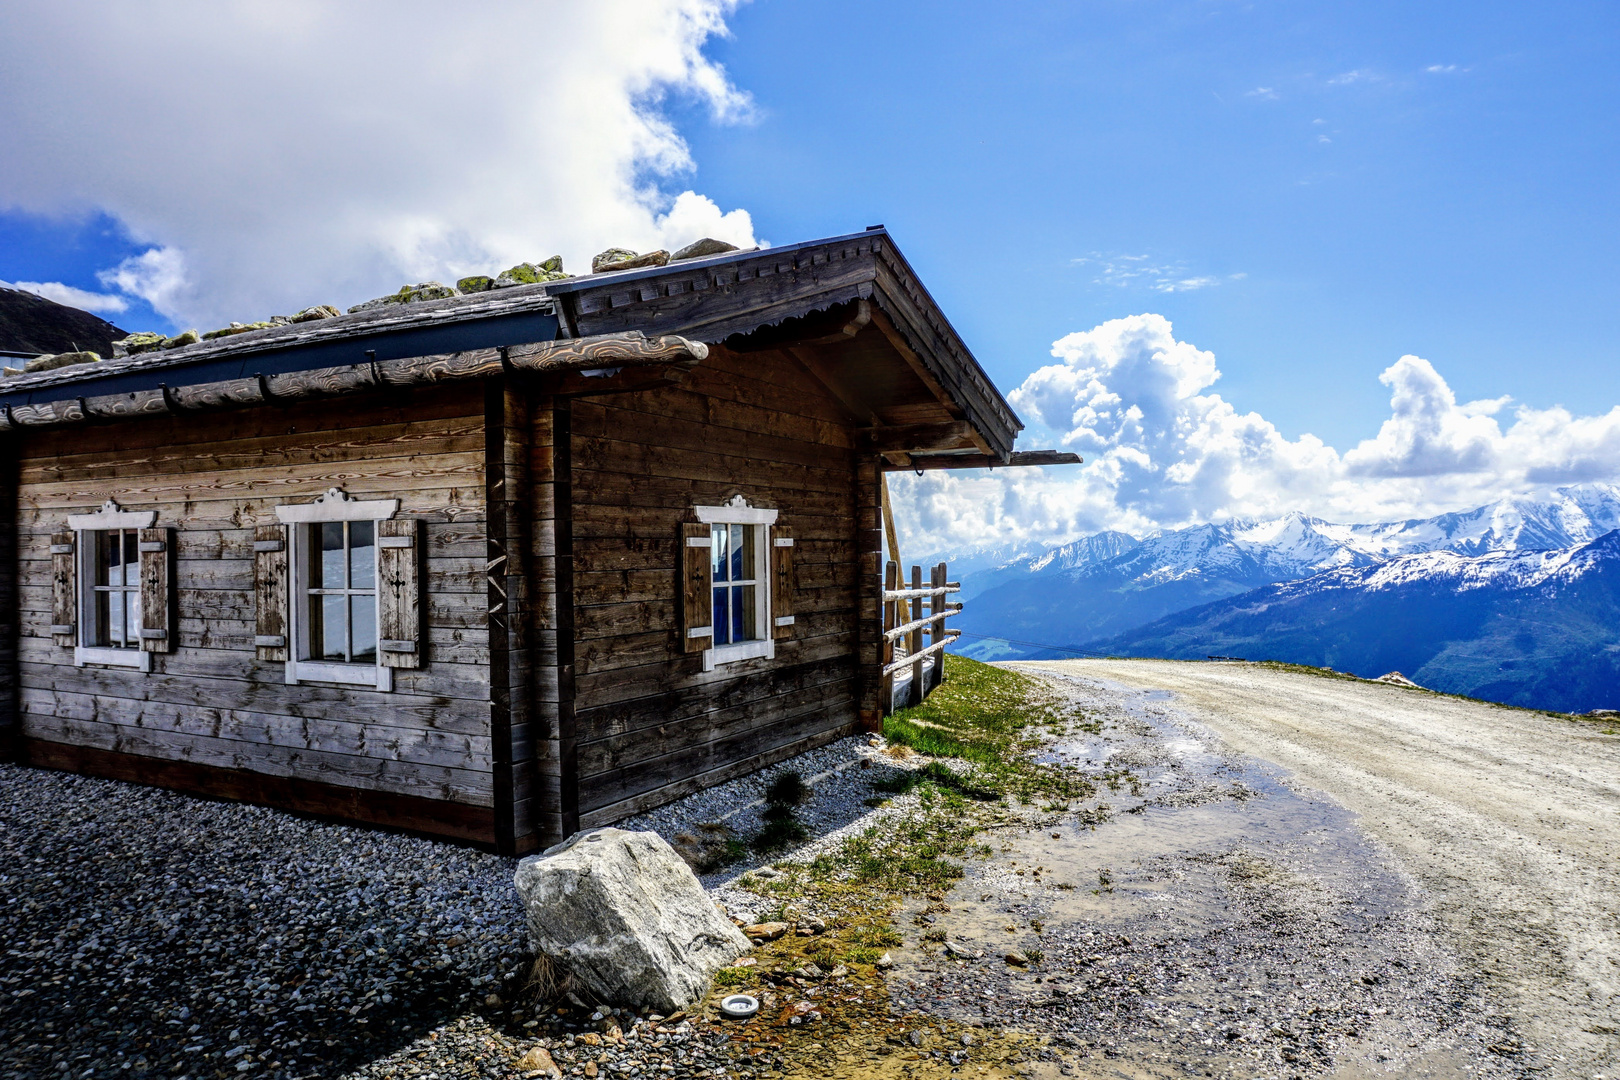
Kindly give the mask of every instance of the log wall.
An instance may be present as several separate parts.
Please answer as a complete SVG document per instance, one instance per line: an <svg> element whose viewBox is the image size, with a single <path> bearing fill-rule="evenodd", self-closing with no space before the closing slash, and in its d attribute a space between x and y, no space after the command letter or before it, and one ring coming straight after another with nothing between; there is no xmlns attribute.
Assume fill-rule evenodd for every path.
<svg viewBox="0 0 1620 1080"><path fill-rule="evenodd" d="M471 383L373 397L30 433L16 454L16 592L18 604L18 721L25 759L488 842L499 838L493 818L497 758L491 740L492 700L485 458L489 403L483 384ZM420 670L395 670L392 693L331 685L286 685L282 663L259 660L255 649L254 528L275 522L277 504L307 501L335 485L357 498L399 498L399 516L425 522L427 661ZM93 510L110 497L129 510L157 510L156 526L174 528L178 633L173 652L152 654L152 671L73 665L73 651L52 642L50 534L66 527L66 514ZM521 655L516 677L504 662L503 687L529 678ZM514 746L509 733L498 764L510 772ZM517 646L502 638L503 661ZM495 415L507 416L497 390Z"/></svg>
<svg viewBox="0 0 1620 1080"><path fill-rule="evenodd" d="M875 490L875 472L858 470L852 422L826 390L789 356L778 352L736 354L717 346L679 388L573 400L571 410L573 651L568 731L574 744L557 750L574 756L579 789L572 796L581 826L607 823L812 748L853 730L857 716L858 477ZM719 505L740 493L753 505L779 509L779 523L793 529L797 577L795 634L776 643L776 658L741 661L703 672L701 654L683 652L678 633L678 532L695 505ZM559 791L566 814L571 794Z"/></svg>

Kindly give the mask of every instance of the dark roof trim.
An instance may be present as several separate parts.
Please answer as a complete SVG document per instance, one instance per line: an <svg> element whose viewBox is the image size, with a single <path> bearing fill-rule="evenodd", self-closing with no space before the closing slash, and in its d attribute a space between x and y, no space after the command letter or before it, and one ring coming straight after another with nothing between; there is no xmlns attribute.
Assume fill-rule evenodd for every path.
<svg viewBox="0 0 1620 1080"><path fill-rule="evenodd" d="M311 399L496 376L509 372L605 374L625 368L696 364L708 355L707 345L673 336L653 338L633 332L622 334L382 360L270 376L264 375L99 396L87 395L35 405L0 407L0 431L104 422L123 419L266 405L284 405Z"/></svg>

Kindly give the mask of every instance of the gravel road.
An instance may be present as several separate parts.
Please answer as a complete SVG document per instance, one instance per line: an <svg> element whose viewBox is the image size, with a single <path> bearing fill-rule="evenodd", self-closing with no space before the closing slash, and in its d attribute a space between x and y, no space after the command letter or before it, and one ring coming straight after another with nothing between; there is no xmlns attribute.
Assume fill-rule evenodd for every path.
<svg viewBox="0 0 1620 1080"><path fill-rule="evenodd" d="M1214 731L1234 750L1273 762L1291 773L1290 784L1326 793L1358 816L1361 830L1386 847L1426 892L1450 950L1471 968L1555 1075L1613 1078L1620 1060L1620 737L1601 726L1375 683L1269 669L1250 664L1079 660L1013 666L1171 694L1171 704Z"/></svg>

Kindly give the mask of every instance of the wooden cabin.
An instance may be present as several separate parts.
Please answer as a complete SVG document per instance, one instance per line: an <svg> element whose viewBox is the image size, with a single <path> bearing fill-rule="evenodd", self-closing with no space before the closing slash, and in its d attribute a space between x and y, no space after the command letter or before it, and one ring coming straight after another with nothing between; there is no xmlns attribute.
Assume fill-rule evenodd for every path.
<svg viewBox="0 0 1620 1080"><path fill-rule="evenodd" d="M881 470L1073 460L1011 453L1019 422L881 227L832 239L368 309L0 381L0 430L5 466L0 510L0 741L11 760L469 841L520 854L876 725L881 664Z"/></svg>

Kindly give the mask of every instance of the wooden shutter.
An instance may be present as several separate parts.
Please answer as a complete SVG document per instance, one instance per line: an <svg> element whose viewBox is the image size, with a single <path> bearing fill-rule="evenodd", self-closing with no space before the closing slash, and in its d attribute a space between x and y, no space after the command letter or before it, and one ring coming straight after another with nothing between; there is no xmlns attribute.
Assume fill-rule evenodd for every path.
<svg viewBox="0 0 1620 1080"><path fill-rule="evenodd" d="M713 645L712 543L710 526L702 523L687 523L682 525L680 533L681 549L678 555L682 569L681 610L680 630L684 653L702 652Z"/></svg>
<svg viewBox="0 0 1620 1080"><path fill-rule="evenodd" d="M140 529L138 537L141 608L140 644L143 651L157 653L172 653L178 632L174 622L173 582L171 570L172 546L171 529L164 527Z"/></svg>
<svg viewBox="0 0 1620 1080"><path fill-rule="evenodd" d="M76 589L75 532L65 531L52 534L50 546L52 566L52 624L49 629L56 645L64 647L74 647L76 638L77 614L75 600Z"/></svg>
<svg viewBox="0 0 1620 1080"><path fill-rule="evenodd" d="M777 641L793 637L795 629L795 612L794 603L795 581L794 559L795 545L791 530L778 526L771 531L772 544L771 612L773 624L773 636Z"/></svg>
<svg viewBox="0 0 1620 1080"><path fill-rule="evenodd" d="M379 521L377 542L379 663L384 667L406 669L421 668L423 661L423 640L419 584L420 532L418 518Z"/></svg>
<svg viewBox="0 0 1620 1080"><path fill-rule="evenodd" d="M289 562L287 525L258 525L254 532L254 571L256 610L255 643L257 658L264 661L285 662L289 659L288 627L289 585Z"/></svg>

